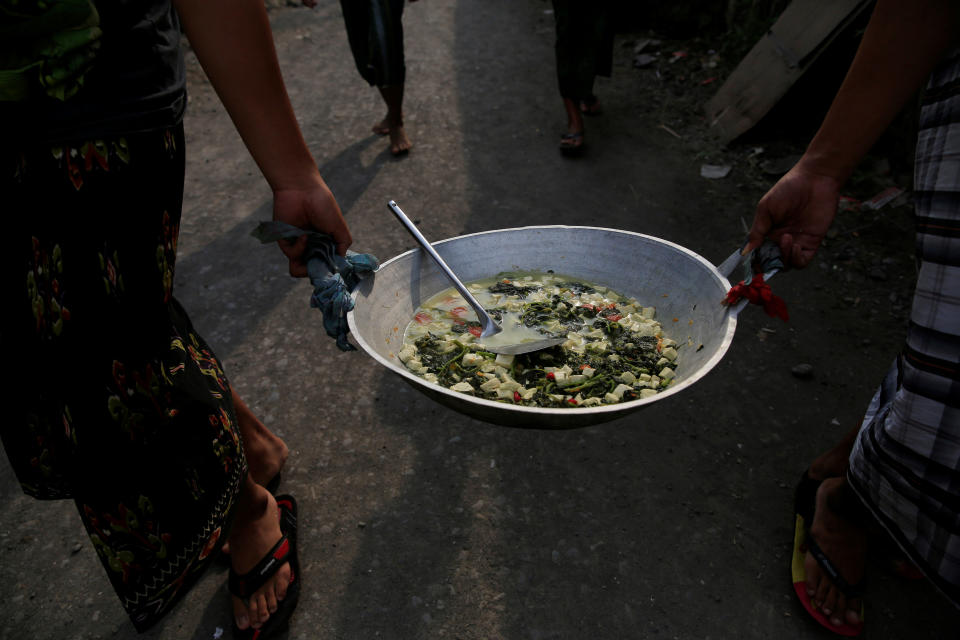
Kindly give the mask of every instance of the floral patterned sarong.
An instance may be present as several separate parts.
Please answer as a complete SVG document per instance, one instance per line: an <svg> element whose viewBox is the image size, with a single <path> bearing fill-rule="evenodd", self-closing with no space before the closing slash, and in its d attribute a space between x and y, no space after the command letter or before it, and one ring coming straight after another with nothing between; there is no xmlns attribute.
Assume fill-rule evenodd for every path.
<svg viewBox="0 0 960 640"><path fill-rule="evenodd" d="M5 387L7 414L0 427L4 449L25 493L44 499L72 498L116 592L138 631L156 622L201 573L225 539L239 487L247 471L228 382L215 355L194 330L184 310L173 297L173 278L184 177L183 126L170 130L0 152L0 191L3 201L5 233L0 238L0 286L5 301L0 320L0 346L15 380Z"/></svg>

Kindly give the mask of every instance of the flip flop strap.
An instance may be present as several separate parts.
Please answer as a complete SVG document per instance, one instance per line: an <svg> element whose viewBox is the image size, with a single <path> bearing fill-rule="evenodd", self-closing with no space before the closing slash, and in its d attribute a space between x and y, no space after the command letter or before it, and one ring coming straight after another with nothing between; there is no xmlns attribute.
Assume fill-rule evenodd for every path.
<svg viewBox="0 0 960 640"><path fill-rule="evenodd" d="M277 501L280 520L281 531L295 543L296 542L297 520L296 504L291 496L277 496Z"/></svg>
<svg viewBox="0 0 960 640"><path fill-rule="evenodd" d="M853 586L843 577L835 566L811 536L808 536L806 542L807 550L811 553L818 564L828 576L833 584L848 598L858 598L863 596L863 580Z"/></svg>
<svg viewBox="0 0 960 640"><path fill-rule="evenodd" d="M821 480L815 480L809 476L809 472L805 471L802 476L800 481L795 490L794 501L795 499L795 512L803 517L805 523L809 526L813 519L815 507L816 494L822 482Z"/></svg>
<svg viewBox="0 0 960 640"><path fill-rule="evenodd" d="M287 535L283 535L267 555L263 557L253 569L245 574L240 575L231 570L228 581L228 588L233 595L245 599L255 592L269 580L285 563L289 561L293 552L293 546Z"/></svg>

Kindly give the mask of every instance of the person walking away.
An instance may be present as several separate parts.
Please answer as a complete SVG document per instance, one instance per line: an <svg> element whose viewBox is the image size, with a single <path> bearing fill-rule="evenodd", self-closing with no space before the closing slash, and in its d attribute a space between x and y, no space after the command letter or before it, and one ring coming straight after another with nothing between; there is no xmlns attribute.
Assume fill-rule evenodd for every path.
<svg viewBox="0 0 960 640"><path fill-rule="evenodd" d="M371 128L375 134L389 136L391 154L397 157L405 155L413 148L404 128L403 104L406 70L405 65L402 17L405 0L371 0L367 2L357 2L353 0L340 0L350 47L358 72L370 85L377 88L387 108L386 116ZM316 6L316 0L304 0L304 4L309 7Z"/></svg>
<svg viewBox="0 0 960 640"><path fill-rule="evenodd" d="M585 130L583 115L599 115L602 111L599 100L593 93L596 76L610 77L612 66L613 30L610 0L553 0L556 35L555 49L557 80L567 119L567 132L560 138L559 149L566 155L578 155L584 150Z"/></svg>

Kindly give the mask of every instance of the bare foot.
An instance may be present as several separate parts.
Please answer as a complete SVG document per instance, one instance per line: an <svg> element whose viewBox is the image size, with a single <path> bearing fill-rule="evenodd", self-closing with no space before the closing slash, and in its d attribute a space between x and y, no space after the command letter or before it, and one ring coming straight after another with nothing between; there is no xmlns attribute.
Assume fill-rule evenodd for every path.
<svg viewBox="0 0 960 640"><path fill-rule="evenodd" d="M390 134L390 128L389 121L388 117L384 117L384 119L372 127L373 133L383 136Z"/></svg>
<svg viewBox="0 0 960 640"><path fill-rule="evenodd" d="M268 429L255 415L232 388L231 390L236 414L243 442L244 451L249 465L249 471L255 482L263 486L267 485L281 470L285 464L289 455L289 450L285 442Z"/></svg>
<svg viewBox="0 0 960 640"><path fill-rule="evenodd" d="M590 116L594 116L602 114L603 110L599 101L594 95L590 98L580 101L579 106L581 113Z"/></svg>
<svg viewBox="0 0 960 640"><path fill-rule="evenodd" d="M395 156L399 156L407 153L412 148L412 144L407 137L404 129L402 123L390 128L388 132L390 137L390 151Z"/></svg>
<svg viewBox="0 0 960 640"><path fill-rule="evenodd" d="M846 479L842 477L825 479L817 492L815 515L810 530L810 535L846 582L851 586L861 582L864 575L867 546L867 536L864 527L853 519L862 506L847 484ZM806 588L811 600L835 625L859 623L862 604L861 598L848 596L833 582L811 553L805 556Z"/></svg>
<svg viewBox="0 0 960 640"><path fill-rule="evenodd" d="M249 480L243 490L235 523L229 539L232 548L231 563L234 572L240 575L250 572L263 557L267 555L282 536L275 498L265 489ZM292 573L289 563L285 563L269 580L245 601L236 596L231 596L236 624L241 629L261 627L278 608L278 602L284 599L291 581Z"/></svg>
<svg viewBox="0 0 960 640"><path fill-rule="evenodd" d="M567 155L576 155L583 150L584 142L584 123L582 114L579 109L578 105L571 99L567 98L563 98L563 102L567 117L567 132L561 137L560 144L560 151Z"/></svg>

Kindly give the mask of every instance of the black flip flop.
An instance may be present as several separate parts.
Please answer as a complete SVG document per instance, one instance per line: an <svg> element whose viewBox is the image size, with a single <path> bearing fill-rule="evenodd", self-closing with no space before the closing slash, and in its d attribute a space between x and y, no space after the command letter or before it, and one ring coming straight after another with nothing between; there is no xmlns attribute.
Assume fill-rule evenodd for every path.
<svg viewBox="0 0 960 640"><path fill-rule="evenodd" d="M577 133L569 133L562 135L559 147L562 154L569 156L573 156L580 155L583 151L585 143L583 141L584 135L582 131ZM574 143L579 140L579 144Z"/></svg>
<svg viewBox="0 0 960 640"><path fill-rule="evenodd" d="M823 552L810 535L809 530L813 520L817 490L823 481L812 479L806 470L795 490L795 516L793 549L791 557L791 575L794 590L802 606L815 621L825 628L841 636L854 637L859 635L863 628L863 608L860 613L860 620L855 626L845 622L841 625L833 625L806 593L806 576L804 557L808 550L834 584L849 598L862 597L864 582L852 585L842 577L828 557Z"/></svg>
<svg viewBox="0 0 960 640"><path fill-rule="evenodd" d="M266 640L287 626L290 618L297 605L300 593L301 579L297 550L297 505L293 497L289 495L277 496L277 502L280 513L281 538L267 555L263 557L253 569L245 574L237 574L231 569L228 580L228 587L231 593L245 601L274 575L284 563L289 563L291 570L291 579L285 598L278 603L278 608L260 628L249 627L241 631L234 622L233 637L238 640Z"/></svg>

